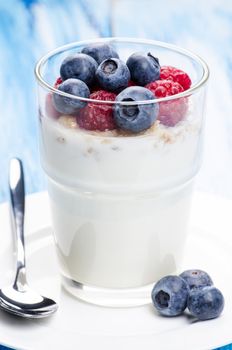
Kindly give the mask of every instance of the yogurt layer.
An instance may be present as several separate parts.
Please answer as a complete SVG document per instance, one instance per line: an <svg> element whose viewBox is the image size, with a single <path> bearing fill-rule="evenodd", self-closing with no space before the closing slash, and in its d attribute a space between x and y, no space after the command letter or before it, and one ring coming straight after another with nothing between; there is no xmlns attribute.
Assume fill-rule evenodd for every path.
<svg viewBox="0 0 232 350"><path fill-rule="evenodd" d="M198 169L200 160L199 151L201 144L199 139L201 135L199 120L192 120L190 115L187 119L170 128L164 126L157 121L152 127L144 133L134 136L113 131L99 132L90 132L79 128L75 118L68 116L61 116L57 121L46 117L41 118L41 138L42 164L47 174L55 180L65 185L88 191L108 193L116 192L129 193L149 192L176 186L191 179Z"/></svg>
<svg viewBox="0 0 232 350"><path fill-rule="evenodd" d="M106 288L135 288L153 283L163 275L174 273L180 264L184 249L184 244L186 237L194 176L199 168L201 143L200 121L190 112L187 118L174 127L168 128L157 122L144 133L134 136L116 131L96 132L88 132L79 128L74 117L62 116L56 120L44 116L40 118L42 164L48 177L48 189L50 197L56 245L62 273L65 277L83 284Z"/></svg>

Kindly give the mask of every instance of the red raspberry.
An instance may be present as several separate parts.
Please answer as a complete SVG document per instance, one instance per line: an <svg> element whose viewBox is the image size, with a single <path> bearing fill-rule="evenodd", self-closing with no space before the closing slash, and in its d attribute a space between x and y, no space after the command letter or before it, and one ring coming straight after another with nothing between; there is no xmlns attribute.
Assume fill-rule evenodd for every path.
<svg viewBox="0 0 232 350"><path fill-rule="evenodd" d="M163 80L171 80L180 84L183 88L185 90L189 89L191 85L191 80L187 73L186 73L183 71L174 67L168 66L162 66L160 70L160 79Z"/></svg>
<svg viewBox="0 0 232 350"><path fill-rule="evenodd" d="M147 88L152 91L157 98L160 98L173 95L180 93L184 91L183 87L178 83L170 80L157 80L155 81L150 83L146 85L146 89Z"/></svg>
<svg viewBox="0 0 232 350"><path fill-rule="evenodd" d="M90 102L85 108L81 110L77 118L77 121L80 127L89 130L97 130L99 131L112 130L116 128L113 118L113 110L112 105L94 103ZM114 101L116 97L114 93L102 90L91 93L90 98L92 99L104 101Z"/></svg>
<svg viewBox="0 0 232 350"><path fill-rule="evenodd" d="M46 97L45 103L45 107L46 115L49 117L56 119L61 115L55 108L53 104L53 95L52 93L48 93Z"/></svg>
<svg viewBox="0 0 232 350"><path fill-rule="evenodd" d="M45 107L46 115L52 118L56 119L61 115L55 108L53 104L53 99L52 97L53 93L48 93L46 97L45 103ZM57 89L62 82L62 80L60 76L56 81L53 87Z"/></svg>
<svg viewBox="0 0 232 350"><path fill-rule="evenodd" d="M137 86L136 83L135 83L131 80L129 80L128 85L128 87L135 86Z"/></svg>
<svg viewBox="0 0 232 350"><path fill-rule="evenodd" d="M60 77L58 77L54 85L54 86L57 90L59 86L62 82L62 78Z"/></svg>
<svg viewBox="0 0 232 350"><path fill-rule="evenodd" d="M183 97L177 99L159 103L159 113L158 120L163 124L168 126L172 126L176 125L179 121L183 119L188 109L188 103L187 98ZM158 98L175 95L184 91L183 87L178 83L171 80L159 80L150 83L145 87L152 91L154 95Z"/></svg>

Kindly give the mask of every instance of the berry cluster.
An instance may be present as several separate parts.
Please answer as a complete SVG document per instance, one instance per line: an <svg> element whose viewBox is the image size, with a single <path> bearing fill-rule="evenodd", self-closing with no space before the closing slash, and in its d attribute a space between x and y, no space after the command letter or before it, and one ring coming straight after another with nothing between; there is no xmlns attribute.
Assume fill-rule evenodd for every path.
<svg viewBox="0 0 232 350"><path fill-rule="evenodd" d="M80 127L85 129L102 131L116 129L121 129L128 132L137 133L145 130L151 127L157 119L166 126L174 126L185 117L188 107L187 97L156 103L151 101L180 93L190 88L191 80L186 73L174 67L160 66L159 60L150 53L133 53L125 62L120 59L118 54L113 47L105 43L98 43L85 46L81 52L66 57L60 65L60 76L56 81L54 87L60 91L77 97L75 98L56 93L48 95L46 103L47 113L55 118L62 114L75 116ZM87 103L89 98L100 102L91 102Z"/></svg>
<svg viewBox="0 0 232 350"><path fill-rule="evenodd" d="M178 276L166 276L160 279L155 285L151 295L154 306L161 315L168 316L176 316L181 314L187 307L190 313L199 320L206 320L218 317L221 313L224 307L224 298L220 290L213 286L213 282L210 276L204 271L196 269L197 270L186 270Z"/></svg>

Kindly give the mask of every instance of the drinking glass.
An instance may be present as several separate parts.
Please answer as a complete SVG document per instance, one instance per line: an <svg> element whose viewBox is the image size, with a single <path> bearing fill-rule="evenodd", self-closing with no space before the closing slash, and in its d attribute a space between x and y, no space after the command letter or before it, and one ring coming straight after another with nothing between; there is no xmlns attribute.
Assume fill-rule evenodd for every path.
<svg viewBox="0 0 232 350"><path fill-rule="evenodd" d="M150 302L150 295L153 284L164 275L177 273L181 267L188 230L189 218L194 181L201 165L204 122L205 91L209 73L206 63L198 56L186 50L169 44L148 40L120 38L106 38L72 43L61 47L47 54L37 63L35 71L38 84L40 145L41 163L46 175L52 218L52 225L63 285L69 292L81 299L95 304L109 306L131 306L144 304ZM59 76L59 68L64 58L82 50L85 46L95 42L108 43L116 49L121 59L125 61L134 52L150 52L159 59L161 65L177 67L188 73L192 81L191 88L179 94L149 101L129 102L103 101L81 98L60 91L53 85ZM133 134L113 130L103 131L87 131L78 124L79 112L71 115L63 115L56 110L53 103L55 94L81 101L86 110L96 108L99 114L106 109L110 113L114 113L115 108L124 108L131 106L159 104L159 117L152 127L144 132Z"/></svg>

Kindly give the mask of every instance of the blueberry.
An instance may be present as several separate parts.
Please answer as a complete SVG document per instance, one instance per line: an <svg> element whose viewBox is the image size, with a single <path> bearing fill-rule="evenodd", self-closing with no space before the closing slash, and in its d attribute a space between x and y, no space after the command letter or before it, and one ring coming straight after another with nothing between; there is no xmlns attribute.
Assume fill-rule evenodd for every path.
<svg viewBox="0 0 232 350"><path fill-rule="evenodd" d="M184 279L187 283L189 285L190 289L204 287L213 285L213 282L210 276L204 271L197 269L193 270L187 270L180 274L180 277Z"/></svg>
<svg viewBox="0 0 232 350"><path fill-rule="evenodd" d="M91 44L83 48L81 52L90 56L95 59L98 64L107 59L114 58L119 58L119 56L117 52L115 51L113 47L108 44L104 43L94 43L96 44Z"/></svg>
<svg viewBox="0 0 232 350"><path fill-rule="evenodd" d="M206 286L208 287L199 288L191 290L188 300L187 305L189 310L191 314L200 320L206 320L218 317L221 313L224 307L224 298L220 290L212 286Z"/></svg>
<svg viewBox="0 0 232 350"><path fill-rule="evenodd" d="M73 99L70 97L63 96L56 93L54 93L53 96L53 102L56 109L58 111L61 113L67 114L71 114L75 113L86 105L86 102L77 99ZM59 85L58 90L73 95L86 98L89 98L90 92L88 86L82 81L78 79L68 79Z"/></svg>
<svg viewBox="0 0 232 350"><path fill-rule="evenodd" d="M82 53L77 53L77 54L70 56L66 57L62 63L60 69L60 74L63 81L67 79L72 78L79 79L83 81L88 85L90 85L94 82L95 74L97 67L97 63L92 57Z"/></svg>
<svg viewBox="0 0 232 350"><path fill-rule="evenodd" d="M165 316L176 316L181 314L185 309L187 305L187 301L189 292L189 288L187 284L181 277L177 276L173 276L169 275L162 278L156 283L152 291L151 295L154 306L158 311L161 314Z"/></svg>
<svg viewBox="0 0 232 350"><path fill-rule="evenodd" d="M114 118L116 125L120 128L124 130L129 131L136 133L148 129L154 123L157 117L159 108L157 103L153 103L149 104L144 104L124 105L116 104L114 111ZM132 86L127 88L120 93L116 98L115 102L127 102L153 100L155 99L154 94L149 90L143 87L136 86Z"/></svg>
<svg viewBox="0 0 232 350"><path fill-rule="evenodd" d="M115 58L111 58L103 61L99 66L96 72L96 78L100 86L104 89L110 91L120 91L128 86L128 83L130 79L130 72L127 66L124 62L119 59Z"/></svg>
<svg viewBox="0 0 232 350"><path fill-rule="evenodd" d="M144 86L147 84L160 78L160 66L158 58L154 57L151 53L146 54L138 52L133 54L129 57L127 61L127 65L130 71L132 81L139 85Z"/></svg>

